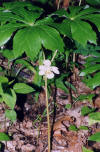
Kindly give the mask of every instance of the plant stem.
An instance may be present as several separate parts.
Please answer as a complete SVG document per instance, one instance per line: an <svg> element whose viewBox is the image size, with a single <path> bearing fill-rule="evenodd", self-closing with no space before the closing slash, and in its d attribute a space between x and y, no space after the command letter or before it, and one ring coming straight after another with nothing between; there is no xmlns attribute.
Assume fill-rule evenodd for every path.
<svg viewBox="0 0 100 152"><path fill-rule="evenodd" d="M79 1L79 7L81 5L82 1L82 0Z"/></svg>
<svg viewBox="0 0 100 152"><path fill-rule="evenodd" d="M61 0L58 0L57 10L59 10L60 6L60 4Z"/></svg>
<svg viewBox="0 0 100 152"><path fill-rule="evenodd" d="M75 69L75 65L76 57L75 59L76 55L77 54L73 53L73 60L74 64L73 71L74 80L76 80L76 76Z"/></svg>
<svg viewBox="0 0 100 152"><path fill-rule="evenodd" d="M56 50L51 60L52 63L56 55L58 50Z"/></svg>
<svg viewBox="0 0 100 152"><path fill-rule="evenodd" d="M47 86L47 78L45 76L45 87L46 101L46 106L47 112L47 116L48 130L48 152L50 152L51 148L50 137L50 124L49 111L48 103L48 99Z"/></svg>

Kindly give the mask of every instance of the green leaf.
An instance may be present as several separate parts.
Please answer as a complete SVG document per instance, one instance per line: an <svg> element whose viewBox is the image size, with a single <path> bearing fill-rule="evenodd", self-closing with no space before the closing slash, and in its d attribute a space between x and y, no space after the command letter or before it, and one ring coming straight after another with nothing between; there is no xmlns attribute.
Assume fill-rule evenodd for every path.
<svg viewBox="0 0 100 152"><path fill-rule="evenodd" d="M85 106L81 108L81 115L84 116L94 111L95 109L96 108L92 108Z"/></svg>
<svg viewBox="0 0 100 152"><path fill-rule="evenodd" d="M2 76L0 76L0 95L3 95L4 91L4 90L8 85L8 79L6 77Z"/></svg>
<svg viewBox="0 0 100 152"><path fill-rule="evenodd" d="M62 78L58 78L57 80L56 78L56 87L61 89L67 93L69 92L67 88L64 83Z"/></svg>
<svg viewBox="0 0 100 152"><path fill-rule="evenodd" d="M6 50L8 49L2 51L4 52L2 53L4 57L8 59L10 61L14 60L15 59L17 58L14 56L14 54L13 50Z"/></svg>
<svg viewBox="0 0 100 152"><path fill-rule="evenodd" d="M90 129L86 126L80 126L79 129L82 130L88 130Z"/></svg>
<svg viewBox="0 0 100 152"><path fill-rule="evenodd" d="M100 14L88 14L90 15L83 16L82 19L88 20L97 26L97 27L100 32Z"/></svg>
<svg viewBox="0 0 100 152"><path fill-rule="evenodd" d="M4 102L3 101L3 99L1 95L0 96L0 103Z"/></svg>
<svg viewBox="0 0 100 152"><path fill-rule="evenodd" d="M6 110L5 112L5 116L10 120L13 122L17 121L16 120L16 116L17 118L16 112L13 110Z"/></svg>
<svg viewBox="0 0 100 152"><path fill-rule="evenodd" d="M71 104L66 104L65 108L67 109L71 109Z"/></svg>
<svg viewBox="0 0 100 152"><path fill-rule="evenodd" d="M17 83L13 86L13 90L14 89L16 93L25 94L35 91L32 87L24 83Z"/></svg>
<svg viewBox="0 0 100 152"><path fill-rule="evenodd" d="M100 6L100 0L87 0L85 1L91 5L96 6Z"/></svg>
<svg viewBox="0 0 100 152"><path fill-rule="evenodd" d="M93 97L96 95L94 94L84 94L82 95L81 93L81 95L77 97L75 101L82 101L87 100L91 102Z"/></svg>
<svg viewBox="0 0 100 152"><path fill-rule="evenodd" d="M36 72L34 68L31 64L31 63L28 62L28 61L21 59L19 59L15 61L15 64L21 64L28 69L34 72L35 73Z"/></svg>
<svg viewBox="0 0 100 152"><path fill-rule="evenodd" d="M54 50L52 51L58 50L62 52L64 49L64 44L57 30L48 26L45 25L41 26L37 25L39 26L29 27L28 27L24 29L18 31L14 38L13 49L14 47L14 53L16 57L20 56L25 51L27 55L28 56L32 59L30 60L34 60L37 56L40 50L42 45L47 49Z"/></svg>
<svg viewBox="0 0 100 152"><path fill-rule="evenodd" d="M93 151L88 149L84 147L82 147L82 152L93 152Z"/></svg>
<svg viewBox="0 0 100 152"><path fill-rule="evenodd" d="M98 120L100 121L100 112L96 112L89 114L89 119Z"/></svg>
<svg viewBox="0 0 100 152"><path fill-rule="evenodd" d="M0 12L0 17L1 17L0 19L3 23L5 20L5 24L8 20L9 21L13 22L14 20L20 22L22 22L31 26L32 26L36 19L38 19L43 12L43 9L33 5L31 3L25 2L12 2L10 3L3 3L4 9L3 7L3 11Z"/></svg>
<svg viewBox="0 0 100 152"><path fill-rule="evenodd" d="M30 11L24 8L20 8L22 7L18 8L17 7L15 8L11 11L15 14L17 14L12 17L15 19L16 21L16 19L22 22L31 25L29 26L34 25L32 24L36 21L35 20L39 18L42 13L42 10L41 12L35 11Z"/></svg>
<svg viewBox="0 0 100 152"><path fill-rule="evenodd" d="M17 32L14 38L13 44L14 52L15 56L17 57L22 55L22 53L26 52L27 56L28 56L33 60L35 59L38 54L41 47L41 40L37 29L35 28L37 27L27 27L27 28L20 30Z"/></svg>
<svg viewBox="0 0 100 152"><path fill-rule="evenodd" d="M89 88L93 89L98 86L100 85L100 72L97 72L93 77L93 78L88 79L84 80L84 81L88 87L91 87Z"/></svg>
<svg viewBox="0 0 100 152"><path fill-rule="evenodd" d="M70 127L68 129L72 131L78 131L78 128L74 125L70 125Z"/></svg>
<svg viewBox="0 0 100 152"><path fill-rule="evenodd" d="M8 78L4 77L5 76L0 76L0 83L8 83Z"/></svg>
<svg viewBox="0 0 100 152"><path fill-rule="evenodd" d="M71 30L73 39L77 41L79 43L84 46L86 46L87 42L88 41L92 43L96 44L96 34L93 30L91 26L86 22L79 20L75 20L71 22Z"/></svg>
<svg viewBox="0 0 100 152"><path fill-rule="evenodd" d="M92 124L100 123L100 120L96 120L92 119L89 118L89 126L94 125Z"/></svg>
<svg viewBox="0 0 100 152"><path fill-rule="evenodd" d="M25 20L21 17L11 13L12 12L10 12L6 10L4 11L6 12L0 12L0 17L1 15L0 19L1 23L5 24L6 26L7 24L4 23L9 22L10 22L9 25L12 21L13 24L14 21L18 21L24 23L25 23Z"/></svg>
<svg viewBox="0 0 100 152"><path fill-rule="evenodd" d="M34 75L33 81L35 85L38 85L36 86L41 87L42 86L41 81L42 83L42 77L40 76L38 71L36 71Z"/></svg>
<svg viewBox="0 0 100 152"><path fill-rule="evenodd" d="M31 3L27 2L21 2L15 1L17 2L5 2L3 3L3 7L8 10L11 10L17 7L22 7L31 6Z"/></svg>
<svg viewBox="0 0 100 152"><path fill-rule="evenodd" d="M39 32L38 35L39 33L42 41L43 46L47 49L49 49L53 51L57 50L61 52L63 52L64 48L64 44L62 39L59 34L59 32L55 29L46 25L43 26L39 26L38 29Z"/></svg>
<svg viewBox="0 0 100 152"><path fill-rule="evenodd" d="M100 132L98 132L94 134L89 137L88 140L99 142L100 142Z"/></svg>
<svg viewBox="0 0 100 152"><path fill-rule="evenodd" d="M24 26L22 24L16 23L18 24L14 23L10 23L5 25L0 26L0 46L1 46L8 42L10 39L14 31L18 28Z"/></svg>
<svg viewBox="0 0 100 152"><path fill-rule="evenodd" d="M58 10L52 14L51 15L51 16L56 15L60 16L58 17L66 16L67 18L68 14L67 11L63 8L62 8Z"/></svg>
<svg viewBox="0 0 100 152"><path fill-rule="evenodd" d="M97 40L96 32L92 29L92 25L87 21L89 21L96 25L99 30L100 28L100 13L99 15L100 11L97 9L93 8L89 7L90 8L78 7L69 7L69 9L68 13L63 10L58 10L58 11L54 13L54 15L57 14L58 16L62 16L65 17L65 18L61 24L62 25L58 25L57 28L59 31L60 32L65 35L69 37L71 35L70 39L71 38L74 39L76 41L84 47L85 47L88 41L91 43L97 44L96 43L96 38ZM93 21L92 18L93 15L97 17L93 17ZM68 27L68 32L66 32L67 30ZM89 17L90 16L92 17Z"/></svg>
<svg viewBox="0 0 100 152"><path fill-rule="evenodd" d="M77 50L76 48L75 53L78 53L84 55L82 56L86 56L91 55L96 57L100 57L100 54L98 50L100 49L100 46L94 46L91 44L87 44L87 46L85 48L80 45L77 43L76 44ZM86 62L85 65L83 66L86 66ZM92 62L91 64L93 64ZM89 58L90 58L90 57L89 56ZM95 58L94 57L94 59L95 59ZM87 59L86 58L86 60L87 60Z"/></svg>
<svg viewBox="0 0 100 152"><path fill-rule="evenodd" d="M87 68L81 71L80 76L85 76L92 73L97 71L100 70L100 64L96 64L90 67L87 67Z"/></svg>
<svg viewBox="0 0 100 152"><path fill-rule="evenodd" d="M75 85L73 85L67 81L65 81L65 83L67 87L75 92L77 91L75 87L73 86Z"/></svg>
<svg viewBox="0 0 100 152"><path fill-rule="evenodd" d="M2 132L0 132L0 141L10 141L10 137L6 134Z"/></svg>
<svg viewBox="0 0 100 152"><path fill-rule="evenodd" d="M72 38L71 30L70 23L68 20L64 20L63 22L59 23L55 23L51 21L49 24L51 26L57 29L62 35L66 35L67 37Z"/></svg>
<svg viewBox="0 0 100 152"><path fill-rule="evenodd" d="M12 109L14 109L16 102L16 95L13 89L8 89L10 88L6 89L3 95L2 96L4 102Z"/></svg>

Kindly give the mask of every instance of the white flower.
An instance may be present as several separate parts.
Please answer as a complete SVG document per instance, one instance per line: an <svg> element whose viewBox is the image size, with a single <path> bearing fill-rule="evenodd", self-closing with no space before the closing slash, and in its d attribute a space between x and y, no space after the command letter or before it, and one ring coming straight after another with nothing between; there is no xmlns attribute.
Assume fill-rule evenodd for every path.
<svg viewBox="0 0 100 152"><path fill-rule="evenodd" d="M44 60L43 65L40 65L39 68L39 75L45 75L48 79L52 79L54 77L54 73L57 74L59 74L60 73L57 67L55 66L51 66L51 61L49 60Z"/></svg>

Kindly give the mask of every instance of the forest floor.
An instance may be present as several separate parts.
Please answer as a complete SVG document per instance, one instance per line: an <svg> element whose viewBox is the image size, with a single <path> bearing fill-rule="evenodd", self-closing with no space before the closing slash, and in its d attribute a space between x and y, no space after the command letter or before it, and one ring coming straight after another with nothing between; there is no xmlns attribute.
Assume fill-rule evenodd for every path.
<svg viewBox="0 0 100 152"><path fill-rule="evenodd" d="M85 100L81 101L73 102L70 94L67 94L63 91L59 89L56 90L56 93L54 88L52 88L52 95L49 100L50 106L49 105L50 113L51 132L52 152L82 152L82 146L84 146L94 151L95 152L100 152L100 143L89 141L88 142L88 137L92 134L96 132L100 132L100 124L97 123L92 125L89 124L89 120L88 115L82 116L81 113L81 108L84 106L92 107L93 108L97 108L98 111L100 111L100 99L99 92L100 94L100 90L99 86L95 91L92 91L87 87L85 85L80 79L80 78L77 74L76 76L76 80L73 80L73 75L72 78L72 83L75 87L77 89L77 93L76 93L72 91L72 96L77 97L77 95L84 94L90 94L94 93L96 94L96 98L94 98L92 102ZM17 103L15 107L15 109L17 113L17 120L13 124L6 118L5 117L4 113L5 107L4 103L0 105L0 132L7 132L12 138L12 140L7 142L1 142L1 150L0 152L47 152L48 147L47 146L47 123L46 114L45 99L45 95L43 91L39 96L39 98L38 102L35 101L33 92L27 95L19 95L17 99ZM70 109L66 108L66 105L72 103L72 107ZM80 129L79 130L80 126L87 126L88 129ZM74 130L69 126L77 126Z"/></svg>

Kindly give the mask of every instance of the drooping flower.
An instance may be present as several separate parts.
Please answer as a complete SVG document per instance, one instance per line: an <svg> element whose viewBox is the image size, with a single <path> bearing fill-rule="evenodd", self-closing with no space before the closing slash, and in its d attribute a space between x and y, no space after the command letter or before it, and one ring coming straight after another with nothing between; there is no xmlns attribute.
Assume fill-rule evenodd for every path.
<svg viewBox="0 0 100 152"><path fill-rule="evenodd" d="M57 74L59 74L60 73L57 67L55 66L51 66L51 61L49 60L44 60L43 65L40 65L39 68L39 75L43 76L43 75L47 77L48 79L52 79L54 77L54 73Z"/></svg>

